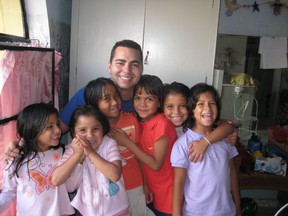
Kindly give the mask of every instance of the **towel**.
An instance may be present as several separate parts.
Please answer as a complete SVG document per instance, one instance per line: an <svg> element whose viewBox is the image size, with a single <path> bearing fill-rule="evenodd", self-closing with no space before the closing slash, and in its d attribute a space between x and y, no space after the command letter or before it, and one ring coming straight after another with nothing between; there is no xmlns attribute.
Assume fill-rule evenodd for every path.
<svg viewBox="0 0 288 216"><path fill-rule="evenodd" d="M258 49L259 54L261 54L260 64L260 68L265 69L270 69L287 68L287 37L262 37L260 38L259 51Z"/></svg>
<svg viewBox="0 0 288 216"><path fill-rule="evenodd" d="M264 53L266 54L261 54L260 63L260 68L265 69L272 69L287 68L287 54L285 53Z"/></svg>
<svg viewBox="0 0 288 216"><path fill-rule="evenodd" d="M271 53L287 53L287 37L261 37L260 40L258 53L260 54Z"/></svg>

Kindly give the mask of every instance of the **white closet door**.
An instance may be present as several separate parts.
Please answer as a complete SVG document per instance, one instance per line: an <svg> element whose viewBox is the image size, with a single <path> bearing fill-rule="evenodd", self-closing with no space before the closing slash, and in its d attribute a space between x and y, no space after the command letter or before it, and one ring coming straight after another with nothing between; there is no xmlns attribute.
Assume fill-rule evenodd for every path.
<svg viewBox="0 0 288 216"><path fill-rule="evenodd" d="M76 91L87 84L91 80L101 76L110 77L107 70L110 54L111 49L115 42L124 39L131 39L137 42L141 45L143 40L143 33L145 6L145 0L123 0L119 1L111 0L73 0L72 7L72 23L71 38L70 89L69 96L73 96Z"/></svg>
<svg viewBox="0 0 288 216"><path fill-rule="evenodd" d="M217 29L220 0L156 0L147 0L145 22L144 45L143 50L145 55L149 51L148 61L144 68L144 73L149 74L154 74L158 76L165 82L179 81L189 86L191 86L199 82L205 82L207 78L207 83L212 84L214 59L216 43Z"/></svg>

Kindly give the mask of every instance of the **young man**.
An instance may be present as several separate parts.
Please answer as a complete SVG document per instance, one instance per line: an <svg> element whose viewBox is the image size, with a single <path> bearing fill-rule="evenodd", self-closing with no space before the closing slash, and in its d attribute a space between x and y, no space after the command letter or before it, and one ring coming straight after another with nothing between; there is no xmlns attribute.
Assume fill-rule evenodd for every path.
<svg viewBox="0 0 288 216"><path fill-rule="evenodd" d="M119 90L122 99L122 103L121 110L125 112L134 112L133 101L133 90L135 85L137 84L141 77L143 72L143 55L141 47L139 44L131 40L123 40L115 43L111 51L110 58L108 66L108 71L110 75L112 80L116 85ZM72 113L77 106L86 104L84 97L85 86L83 87L73 96L60 113L60 125L62 133L63 134L67 132L70 119ZM19 151L16 147L18 142L14 141L9 144L9 145L6 151L5 156L5 160L13 160L14 158L19 156ZM189 153L191 158L194 158L194 162L198 161L203 159L203 151L197 148L196 151L193 146L193 150ZM237 130L229 136L229 143L235 144L237 139Z"/></svg>
<svg viewBox="0 0 288 216"><path fill-rule="evenodd" d="M116 85L121 95L122 101L122 105L121 110L125 112L134 112L133 103L133 90L135 86L139 80L143 72L143 56L141 48L139 44L131 40L121 40L123 41L116 42L111 51L109 64L108 65L108 70L112 80ZM85 104L84 93L85 87L83 87L75 94L60 113L61 127L62 133L66 133L68 130L69 121L72 113L77 106Z"/></svg>

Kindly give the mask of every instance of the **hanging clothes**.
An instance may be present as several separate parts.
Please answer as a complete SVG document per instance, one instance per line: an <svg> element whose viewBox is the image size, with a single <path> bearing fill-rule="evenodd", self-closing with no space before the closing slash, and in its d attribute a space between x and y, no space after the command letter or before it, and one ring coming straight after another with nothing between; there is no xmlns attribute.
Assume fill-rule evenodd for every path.
<svg viewBox="0 0 288 216"><path fill-rule="evenodd" d="M16 115L25 107L30 104L38 102L51 102L53 97L52 94L52 54L51 50L46 52L44 51L31 50L23 51L6 51L2 57L0 64L0 119L4 119ZM0 179L2 183L3 171L5 166L4 161L4 154L10 141L15 140L16 138L16 121L11 121L6 124L0 126ZM58 102L58 90L60 79L58 65L61 59L61 54L55 51L55 69L54 67L55 74L54 96L54 100Z"/></svg>
<svg viewBox="0 0 288 216"><path fill-rule="evenodd" d="M261 37L260 40L258 53L261 54L260 64L260 68L265 69L287 68L287 37Z"/></svg>

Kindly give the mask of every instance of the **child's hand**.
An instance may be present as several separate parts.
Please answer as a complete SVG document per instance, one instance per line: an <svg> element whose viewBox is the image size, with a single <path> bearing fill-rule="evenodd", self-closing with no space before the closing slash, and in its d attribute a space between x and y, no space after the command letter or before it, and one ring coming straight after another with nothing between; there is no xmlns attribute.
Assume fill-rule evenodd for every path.
<svg viewBox="0 0 288 216"><path fill-rule="evenodd" d="M95 152L95 150L94 150L89 142L85 137L80 137L79 135L78 139L81 140L81 144L84 149L84 152L87 157L90 153Z"/></svg>
<svg viewBox="0 0 288 216"><path fill-rule="evenodd" d="M82 146L82 142L78 137L74 137L76 138L73 138L71 145L72 148L74 153L77 154L82 155L84 152L84 147Z"/></svg>
<svg viewBox="0 0 288 216"><path fill-rule="evenodd" d="M236 145L237 143L238 137L238 133L236 128L233 133L227 136L229 137L226 138L226 142L230 144L231 145Z"/></svg>
<svg viewBox="0 0 288 216"><path fill-rule="evenodd" d="M238 140L238 128L240 127L240 123L238 122L228 120L227 122L232 125L234 126L234 132L227 136L229 137L226 138L226 142L230 144L231 145L236 145Z"/></svg>
<svg viewBox="0 0 288 216"><path fill-rule="evenodd" d="M150 189L147 185L148 184L144 184L143 187L144 192L146 199L146 204L148 204L152 202L153 200L153 194Z"/></svg>
<svg viewBox="0 0 288 216"><path fill-rule="evenodd" d="M121 146L125 146L130 140L131 142L131 139L129 137L123 130L119 129L115 129L111 128L109 134L108 133L109 137L110 137L116 140L117 144Z"/></svg>
<svg viewBox="0 0 288 216"><path fill-rule="evenodd" d="M20 148L25 144L23 139L21 138L19 142L15 140L10 142L8 145L8 149L7 147L4 157L4 158L7 163L8 160L13 161L15 158L20 157L21 153L21 152Z"/></svg>
<svg viewBox="0 0 288 216"><path fill-rule="evenodd" d="M204 157L204 155L207 149L209 144L208 144L206 140L202 139L201 140L195 141L191 143L189 149L188 154L187 154L191 161L193 162L202 161Z"/></svg>

